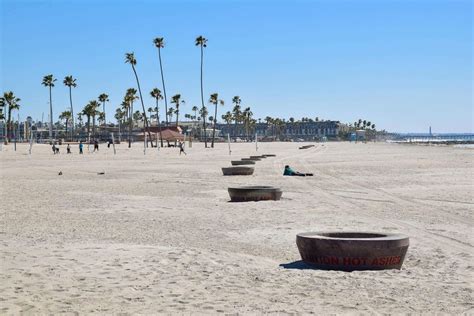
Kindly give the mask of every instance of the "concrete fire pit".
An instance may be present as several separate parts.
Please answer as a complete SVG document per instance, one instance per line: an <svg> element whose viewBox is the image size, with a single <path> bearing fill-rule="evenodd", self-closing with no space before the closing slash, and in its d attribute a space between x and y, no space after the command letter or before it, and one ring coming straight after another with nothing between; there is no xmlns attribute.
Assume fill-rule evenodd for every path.
<svg viewBox="0 0 474 316"><path fill-rule="evenodd" d="M263 200L280 200L282 193L281 189L269 186L246 186L248 187L227 188L232 202L262 201Z"/></svg>
<svg viewBox="0 0 474 316"><path fill-rule="evenodd" d="M250 156L251 159L256 159L254 158L258 159L262 159L267 158L265 156L261 155L257 156Z"/></svg>
<svg viewBox="0 0 474 316"><path fill-rule="evenodd" d="M247 160L241 160L237 161L231 161L231 163L233 166L246 165L255 165L255 161Z"/></svg>
<svg viewBox="0 0 474 316"><path fill-rule="evenodd" d="M259 158L243 158L240 160L245 161L261 161L261 159Z"/></svg>
<svg viewBox="0 0 474 316"><path fill-rule="evenodd" d="M313 147L315 147L315 145L305 145L298 148L301 149L307 149Z"/></svg>
<svg viewBox="0 0 474 316"><path fill-rule="evenodd" d="M230 167L222 168L223 175L225 176L244 175L252 175L254 171L254 168L252 167L239 166L235 167Z"/></svg>
<svg viewBox="0 0 474 316"><path fill-rule="evenodd" d="M276 157L276 155L274 154L263 154L265 155L261 155L267 158L270 157Z"/></svg>
<svg viewBox="0 0 474 316"><path fill-rule="evenodd" d="M406 235L396 234L370 233L363 232L310 232L298 234L296 240L297 246L303 261L320 269L349 271L364 270L401 269L409 244L409 239Z"/></svg>

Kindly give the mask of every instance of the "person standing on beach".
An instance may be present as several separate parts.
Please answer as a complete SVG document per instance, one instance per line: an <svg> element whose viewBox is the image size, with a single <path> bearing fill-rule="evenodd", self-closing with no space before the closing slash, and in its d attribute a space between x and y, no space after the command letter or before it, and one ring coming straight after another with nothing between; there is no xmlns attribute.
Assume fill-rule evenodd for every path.
<svg viewBox="0 0 474 316"><path fill-rule="evenodd" d="M99 151L99 144L97 140L95 140L94 143L94 148L93 152L97 151L95 150Z"/></svg>
<svg viewBox="0 0 474 316"><path fill-rule="evenodd" d="M79 154L83 154L83 145L82 141L80 141L79 146Z"/></svg>
<svg viewBox="0 0 474 316"><path fill-rule="evenodd" d="M71 150L69 142L66 149L67 149L67 154L71 154Z"/></svg>
<svg viewBox="0 0 474 316"><path fill-rule="evenodd" d="M187 155L185 151L184 150L184 146L183 142L179 141L180 154L179 152L180 156L182 152L183 153L186 155Z"/></svg>

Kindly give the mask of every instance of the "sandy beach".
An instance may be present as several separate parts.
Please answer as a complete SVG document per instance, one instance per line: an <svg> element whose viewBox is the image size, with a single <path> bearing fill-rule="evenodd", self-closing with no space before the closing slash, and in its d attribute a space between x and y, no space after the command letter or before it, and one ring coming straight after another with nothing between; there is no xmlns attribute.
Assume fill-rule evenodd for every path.
<svg viewBox="0 0 474 316"><path fill-rule="evenodd" d="M34 145L32 155L28 155L28 145L4 146L0 153L1 173L1 243L0 314L95 313L99 314L204 313L307 313L326 314L443 313L450 314L473 313L473 263L474 149L468 148L371 143L325 143L306 150L299 150L300 143L260 143L258 154L274 154L278 156L257 162L253 176L223 177L220 167L230 166L230 160L256 154L255 143L232 144L232 156L228 154L227 144L217 144L215 149L204 149L202 144L195 142L183 157L176 148L151 149L143 155L143 144L135 143L130 151L124 143L117 146L117 156L103 144L98 153L79 154L75 145L70 156L61 145L61 155L54 155L48 145ZM296 233L311 231L349 231L402 232L410 237L410 246L402 270L344 272L313 270L301 263L295 240ZM241 185L273 185L283 189L281 201L229 203L227 187ZM286 163L298 171L314 173L314 177L282 177L282 171Z"/></svg>

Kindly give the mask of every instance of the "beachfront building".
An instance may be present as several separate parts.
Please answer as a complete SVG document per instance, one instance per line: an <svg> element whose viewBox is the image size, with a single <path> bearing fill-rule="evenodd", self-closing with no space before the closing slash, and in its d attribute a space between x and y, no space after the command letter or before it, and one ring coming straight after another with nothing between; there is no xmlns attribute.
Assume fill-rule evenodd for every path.
<svg viewBox="0 0 474 316"><path fill-rule="evenodd" d="M243 139L254 138L256 133L260 139L267 140L319 140L324 138L331 139L335 139L340 136L341 133L345 132L350 128L345 124L343 124L338 121L331 121L327 121L283 122L282 124L256 123L251 128L247 127L242 124L226 124L218 123L216 128L220 130L219 137L226 137L228 133L233 139L238 138Z"/></svg>

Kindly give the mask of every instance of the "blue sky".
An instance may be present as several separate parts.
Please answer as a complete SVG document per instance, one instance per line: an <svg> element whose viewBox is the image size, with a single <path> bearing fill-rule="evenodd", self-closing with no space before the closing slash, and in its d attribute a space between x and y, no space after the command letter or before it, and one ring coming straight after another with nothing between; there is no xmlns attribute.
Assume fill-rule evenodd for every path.
<svg viewBox="0 0 474 316"><path fill-rule="evenodd" d="M64 76L72 74L77 79L78 87L73 90L75 112L103 92L109 93L111 103L107 104L108 119L115 112L127 88L135 86L132 70L124 61L125 52L134 52L138 61L137 70L140 77L147 107L154 104L148 93L153 87L161 88L157 51L152 42L153 38L162 35L167 43L162 53L168 98L179 92L187 102L181 113L190 113L191 106L200 105L200 53L193 40L200 34L209 39L205 52L204 91L207 99L209 94L217 91L227 104L218 110L222 112L231 109L231 96L240 95L244 106L250 106L256 118L270 116L286 118L315 117L351 122L359 118L374 121L379 129L403 132L425 132L430 124L435 132L473 132L472 37L473 6L470 0L328 1L252 1L248 0L220 1L111 1L25 1L1 0L1 67L0 86L2 91L12 90L22 99L20 116L31 115L35 120L48 115L48 90L41 85L42 77L51 73L58 79L53 95L54 117L69 106L68 91L61 82Z"/></svg>

